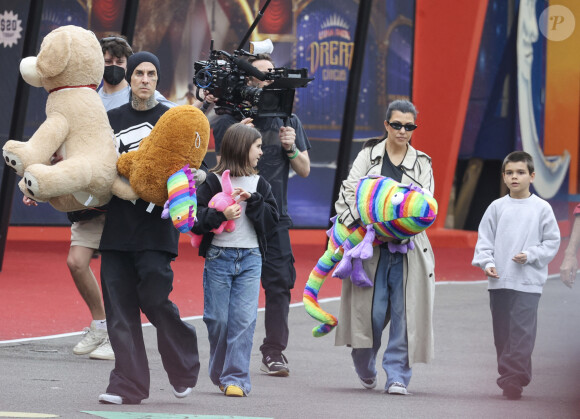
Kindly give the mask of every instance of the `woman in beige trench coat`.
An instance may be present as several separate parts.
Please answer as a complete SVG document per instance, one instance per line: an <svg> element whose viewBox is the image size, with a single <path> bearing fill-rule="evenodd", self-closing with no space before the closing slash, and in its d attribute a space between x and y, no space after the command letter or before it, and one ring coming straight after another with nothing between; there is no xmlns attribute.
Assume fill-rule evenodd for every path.
<svg viewBox="0 0 580 419"><path fill-rule="evenodd" d="M363 288L356 286L348 279L343 280L340 309L335 344L352 346L352 356L356 371L363 386L370 389L377 386L376 358L381 344L382 332L390 320L389 341L381 364L387 374L386 391L390 394L408 394L407 389L411 376L411 366L417 362L429 362L433 356L433 333L432 320L434 293L434 255L426 233L422 232L412 238L416 247L406 253L391 253L386 244L374 248L373 257L363 263L365 271L374 284L372 288ZM386 138L367 141L355 160L348 177L343 183L335 207L339 221L348 226L360 221L355 202L355 188L359 179L368 175L380 175L387 176L406 184L412 183L434 193L434 183L430 157L414 148L409 144L415 125L417 112L412 102L397 99L388 106L385 120Z"/></svg>

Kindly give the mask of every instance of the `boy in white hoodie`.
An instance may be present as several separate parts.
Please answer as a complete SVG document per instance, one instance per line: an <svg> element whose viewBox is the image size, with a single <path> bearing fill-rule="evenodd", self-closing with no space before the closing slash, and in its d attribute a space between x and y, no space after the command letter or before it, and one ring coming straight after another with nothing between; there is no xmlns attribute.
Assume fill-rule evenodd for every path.
<svg viewBox="0 0 580 419"><path fill-rule="evenodd" d="M548 273L548 264L556 255L560 242L560 233L554 213L549 203L529 191L535 175L532 157L524 151L514 151L505 158L502 167L503 179L509 190L509 194L492 202L485 212L478 229L478 239L472 264L483 269L489 280L488 286L495 344L497 355L499 377L496 384L503 389L503 395L512 400L520 399L523 387L531 381L531 357L536 337L538 304Z"/></svg>

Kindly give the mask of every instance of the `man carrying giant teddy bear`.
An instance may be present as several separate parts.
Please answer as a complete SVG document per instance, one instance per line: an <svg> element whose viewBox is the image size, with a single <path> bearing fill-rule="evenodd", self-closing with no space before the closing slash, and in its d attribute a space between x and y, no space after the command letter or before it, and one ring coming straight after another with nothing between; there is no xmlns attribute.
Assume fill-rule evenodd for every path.
<svg viewBox="0 0 580 419"><path fill-rule="evenodd" d="M89 358L103 360L114 360L115 356L108 338L105 311L98 282L90 267L90 263L99 245L105 219L105 212L104 208L69 211L67 215L71 223L71 245L67 258L67 265L76 286L87 305L92 317L92 321L84 336L73 348L73 353L77 355L89 354ZM131 94L129 84L125 77L128 58L134 53L132 49L125 38L120 36L108 36L100 40L105 66L102 86L97 91L107 111L118 107L128 102ZM156 90L154 99L170 108L177 105L168 100ZM23 195L23 203L28 206L37 206L37 202ZM62 160L62 156L55 155L51 163L56 163Z"/></svg>
<svg viewBox="0 0 580 419"><path fill-rule="evenodd" d="M178 309L168 298L172 288L173 274L170 264L171 260L177 256L179 232L173 227L171 220L161 218L162 208L141 199L134 201L124 200L114 196L110 202L100 245L101 258L101 277L110 341L116 356L115 367L111 372L107 392L98 397L100 403L115 404L138 404L149 396L150 374L143 338L140 314L141 310L157 329L158 348L175 396L179 398L186 397L196 384L200 367L195 328L181 320ZM147 137L160 117L169 109L155 99L154 92L159 81L160 67L157 57L151 53L142 51L128 58L126 77L131 87L131 98L129 103L108 112L109 120L115 134L119 154L135 151L143 138Z"/></svg>

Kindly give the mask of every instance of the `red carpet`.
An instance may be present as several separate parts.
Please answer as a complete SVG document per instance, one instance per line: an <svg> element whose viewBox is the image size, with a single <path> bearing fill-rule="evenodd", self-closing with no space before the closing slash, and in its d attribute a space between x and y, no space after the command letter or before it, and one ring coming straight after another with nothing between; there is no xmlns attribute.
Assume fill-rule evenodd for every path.
<svg viewBox="0 0 580 419"><path fill-rule="evenodd" d="M70 230L66 228L36 228L14 227L9 229L8 239L2 272L0 272L0 341L75 332L79 331L88 326L91 320L89 311L76 289L66 265L66 257L69 247ZM185 235L180 243L179 256L173 264L175 274L174 289L171 298L179 308L182 317L201 315L203 311L203 297L202 282L203 260L189 244ZM310 272L324 251L325 237L323 230L294 230L291 234L296 261L297 279L292 295L292 303L302 302L302 292ZM469 281L485 279L480 270L470 266L473 250L469 245L462 248L435 247L437 281ZM321 290L320 299L340 296L341 280L334 278L329 278ZM550 266L550 273L557 273L565 243L563 243L559 256ZM99 277L100 259L94 259L91 265L94 273ZM264 303L263 291L260 298L260 308Z"/></svg>

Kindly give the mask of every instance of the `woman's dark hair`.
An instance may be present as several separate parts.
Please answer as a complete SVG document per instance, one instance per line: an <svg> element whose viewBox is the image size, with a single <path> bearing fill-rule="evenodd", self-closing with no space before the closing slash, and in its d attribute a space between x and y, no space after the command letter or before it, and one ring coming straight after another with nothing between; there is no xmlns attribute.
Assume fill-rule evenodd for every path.
<svg viewBox="0 0 580 419"><path fill-rule="evenodd" d="M398 111L402 113L409 113L413 114L415 120L416 120L418 112L415 107L410 101L404 100L396 100L390 103L386 111L386 121L390 121L391 116L394 111ZM363 148L372 147L387 138L387 134L386 130L382 137L369 139L364 143Z"/></svg>
<svg viewBox="0 0 580 419"><path fill-rule="evenodd" d="M396 100L391 102L388 107L386 113L386 120L389 121L394 111L398 111L402 113L409 113L413 114L415 121L418 113L415 107L410 101L404 100Z"/></svg>
<svg viewBox="0 0 580 419"><path fill-rule="evenodd" d="M246 124L236 123L228 128L223 137L220 149L221 158L218 164L209 171L219 174L221 174L226 170L230 169L230 175L236 177L247 176L257 174L257 169L252 167L249 158L249 152L252 145L257 139L261 138L260 132L255 128Z"/></svg>

